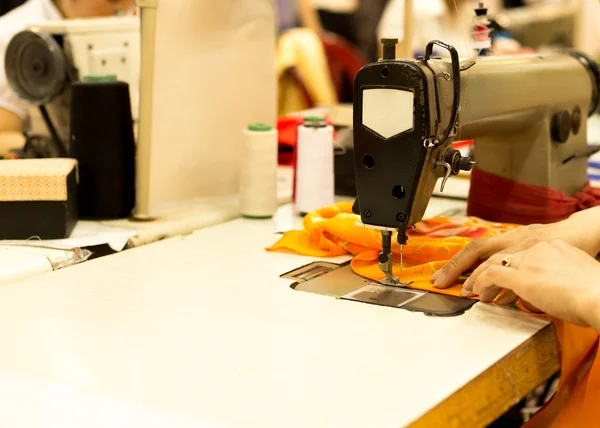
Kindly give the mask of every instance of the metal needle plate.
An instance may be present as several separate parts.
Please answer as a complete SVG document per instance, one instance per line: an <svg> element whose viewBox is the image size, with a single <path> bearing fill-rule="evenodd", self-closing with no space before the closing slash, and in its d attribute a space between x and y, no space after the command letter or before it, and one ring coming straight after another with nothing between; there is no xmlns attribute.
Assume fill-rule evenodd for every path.
<svg viewBox="0 0 600 428"><path fill-rule="evenodd" d="M438 316L455 316L463 313L476 303L476 301L459 297L450 296L405 288L411 283L396 283L391 286L383 283L375 283L354 273L349 262L338 264L318 261L302 266L280 277L296 281L289 286L294 290L308 292L336 298L338 299L391 307Z"/></svg>

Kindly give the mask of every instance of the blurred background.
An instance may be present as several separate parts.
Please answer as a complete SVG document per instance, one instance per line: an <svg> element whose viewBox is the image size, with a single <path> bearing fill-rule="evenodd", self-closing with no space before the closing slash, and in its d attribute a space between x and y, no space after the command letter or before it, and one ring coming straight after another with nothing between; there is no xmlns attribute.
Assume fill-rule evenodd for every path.
<svg viewBox="0 0 600 428"><path fill-rule="evenodd" d="M25 0L1 0L0 3L0 15L4 14L25 2Z"/></svg>
<svg viewBox="0 0 600 428"><path fill-rule="evenodd" d="M352 82L355 74L366 63L377 60L380 54L379 41L382 37L398 38L400 47L404 39L404 16L405 0L272 0L277 16L278 115L284 115L318 106L352 102ZM600 59L600 2L596 0L488 0L484 3L491 21L493 49L497 53L517 53L567 48L579 49L596 59ZM479 6L479 1L465 0L413 0L413 19L410 52L415 56L421 55L427 42L435 38L451 44L464 56L470 56L469 42L475 8ZM0 16L21 4L26 0L0 0Z"/></svg>
<svg viewBox="0 0 600 428"><path fill-rule="evenodd" d="M280 114L322 104L352 102L351 83L357 70L368 62L377 60L379 53L378 42L382 37L404 39L404 0L275 0L278 17L278 69L280 81ZM567 48L576 48L597 59L600 57L600 3L596 0L489 0L484 3L491 21L493 49L497 53L520 53ZM475 9L480 2L468 0L413 0L413 16L411 52L416 56L421 55L427 42L433 39L440 39L455 46L461 55L469 55L470 49L468 43Z"/></svg>

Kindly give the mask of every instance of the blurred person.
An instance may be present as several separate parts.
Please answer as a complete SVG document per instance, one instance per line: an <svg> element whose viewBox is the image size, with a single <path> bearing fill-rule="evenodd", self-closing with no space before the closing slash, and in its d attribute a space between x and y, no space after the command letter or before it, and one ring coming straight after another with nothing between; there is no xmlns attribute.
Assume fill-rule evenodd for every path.
<svg viewBox="0 0 600 428"><path fill-rule="evenodd" d="M380 38L378 37L377 28L386 7L391 0L362 0L359 5L356 17L357 45L369 61L376 61L379 59L378 52L378 48L380 44Z"/></svg>
<svg viewBox="0 0 600 428"><path fill-rule="evenodd" d="M413 30L412 51L414 56L423 55L426 44L430 41L435 39L443 41L455 47L461 57L471 57L474 51L471 47L471 34L475 8L479 6L479 1L471 0L413 0L413 17L414 21ZM396 38L401 42L404 38L404 0L390 0L384 11L378 26L378 38ZM522 49L519 44L504 37L499 44L493 47L497 50L516 52ZM497 0L484 1L484 5L488 10L488 15L492 16L502 9L502 0Z"/></svg>
<svg viewBox="0 0 600 428"><path fill-rule="evenodd" d="M342 37L351 43L356 45L356 31L353 20L359 5L359 0L299 0L299 11L302 23L316 31L320 34L324 31L332 32Z"/></svg>
<svg viewBox="0 0 600 428"><path fill-rule="evenodd" d="M325 32L330 32L340 36L356 48L370 61L377 61L377 46L378 42L376 28L385 7L390 0L298 0L298 11L301 24L321 34Z"/></svg>
<svg viewBox="0 0 600 428"><path fill-rule="evenodd" d="M8 85L4 68L4 58L7 45L15 34L25 29L28 25L43 21L61 20L67 18L86 18L108 16L133 10L133 0L29 0L22 5L0 17L0 57L2 61L0 65L0 132L21 132L26 125L28 119L27 108L25 104L17 98Z"/></svg>

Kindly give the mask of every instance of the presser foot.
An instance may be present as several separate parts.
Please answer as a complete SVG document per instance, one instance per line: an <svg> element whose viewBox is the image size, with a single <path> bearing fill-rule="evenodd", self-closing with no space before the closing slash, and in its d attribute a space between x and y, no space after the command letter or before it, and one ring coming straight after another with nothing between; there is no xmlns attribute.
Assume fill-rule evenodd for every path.
<svg viewBox="0 0 600 428"><path fill-rule="evenodd" d="M413 283L412 281L407 283L401 282L398 277L393 274L392 266L391 238L392 234L389 230L384 230L381 232L382 236L382 250L379 254L378 259L380 270L385 274L385 278L379 282L382 283L380 284L398 287L406 287ZM401 267L402 265L402 247L401 245Z"/></svg>
<svg viewBox="0 0 600 428"><path fill-rule="evenodd" d="M400 283L399 278L393 275L389 275L387 272L386 274L386 278L382 279L380 282L381 284L386 285L395 286L399 286Z"/></svg>
<svg viewBox="0 0 600 428"><path fill-rule="evenodd" d="M379 282L381 283L379 284L385 285L403 288L405 288L409 286L413 283L413 281L407 282L400 282L397 277L394 276L395 279L385 278Z"/></svg>
<svg viewBox="0 0 600 428"><path fill-rule="evenodd" d="M379 266L380 270L384 273L386 277L380 281L381 284L386 285L398 287L406 287L413 283L413 281L409 282L401 282L397 276L393 275L392 270L392 257L391 253L380 252L379 257Z"/></svg>

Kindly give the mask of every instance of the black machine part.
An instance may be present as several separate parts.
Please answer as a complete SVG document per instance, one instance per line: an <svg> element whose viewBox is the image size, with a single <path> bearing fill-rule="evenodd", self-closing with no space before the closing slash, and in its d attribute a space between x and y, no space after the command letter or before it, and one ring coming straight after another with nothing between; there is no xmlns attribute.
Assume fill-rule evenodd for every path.
<svg viewBox="0 0 600 428"><path fill-rule="evenodd" d="M58 157L65 157L67 152L46 109L46 105L63 92L68 85L78 79L76 70L66 56L61 46L62 37L56 38L47 33L25 30L15 34L7 46L4 64L8 83L17 96L29 104L38 107L48 130L52 138L44 140L50 147L43 151L55 153Z"/></svg>
<svg viewBox="0 0 600 428"><path fill-rule="evenodd" d="M367 65L360 70L355 79L354 108L354 161L357 187L357 198L352 211L360 216L363 224L372 226L399 230L398 242L403 244L406 240L404 231L420 220L438 179L444 176L444 180L462 170L470 170L475 164L468 158L463 159L458 151L453 151L449 145L458 123L458 108L460 101L460 75L461 67L456 49L439 41L432 41L427 45L425 57L417 60L396 60L393 48L397 39L383 39L384 57L381 61ZM400 91L413 94L412 128L403 130L393 135L383 135L370 127L363 118L365 109L364 94L373 89L377 90ZM447 79L452 79L453 95L451 114L448 123L439 124L438 129L430 129L430 106L426 103L431 89L438 91L436 79L432 79L435 88L430 88L431 83L426 74L427 70L433 71L429 65L434 45L450 51L452 74L448 74ZM439 103L436 107L437 118L441 117ZM366 108L373 108L372 102Z"/></svg>
<svg viewBox="0 0 600 428"><path fill-rule="evenodd" d="M576 50L568 50L567 53L578 60L587 70L590 76L592 83L592 92L593 90L591 101L588 112L588 116L590 116L598 111L600 107L600 69L597 63L584 53Z"/></svg>
<svg viewBox="0 0 600 428"><path fill-rule="evenodd" d="M412 63L392 60L385 60L380 62L367 65L357 75L355 81L354 108L354 151L358 201L355 205L363 223L386 227L406 226L418 180L427 151L422 142L429 137L429 113L425 105L427 81L420 68ZM411 129L388 138L383 137L362 123L363 92L372 89L388 89L412 92L414 96L414 124ZM372 209L383 205L388 208L382 209ZM401 171L397 165L407 165Z"/></svg>
<svg viewBox="0 0 600 428"><path fill-rule="evenodd" d="M69 64L60 45L54 37L46 33L27 30L17 33L10 41L6 50L4 65L9 85L16 95L30 104L37 106L47 104L56 96L62 92L68 81L69 74L68 70Z"/></svg>

